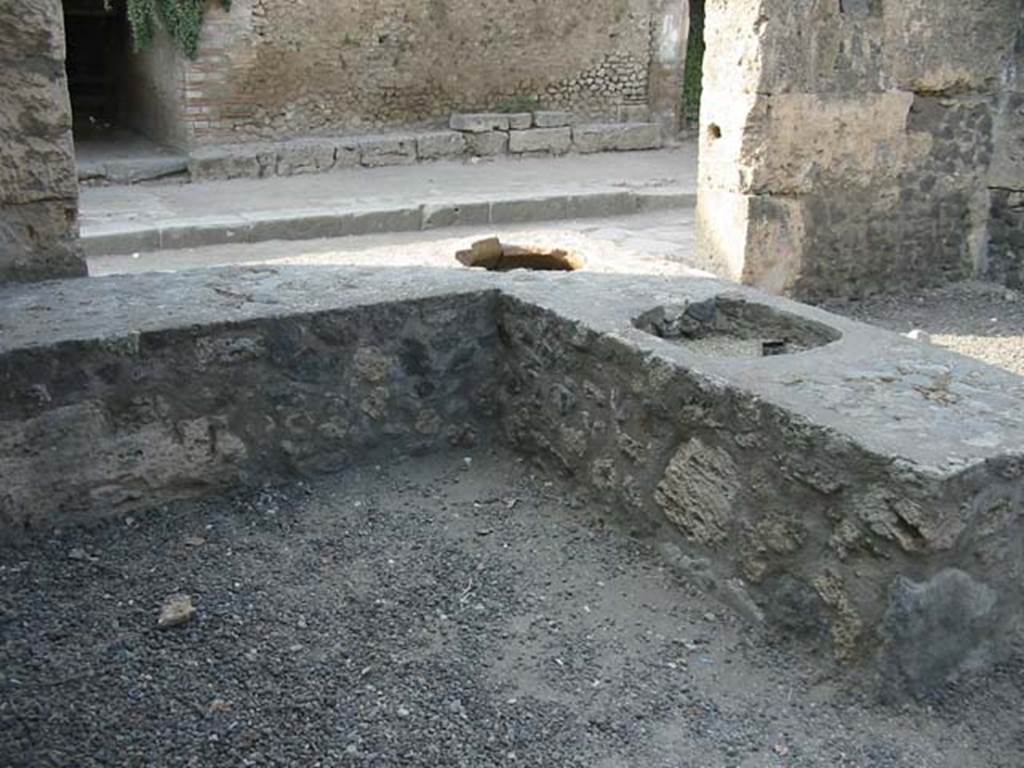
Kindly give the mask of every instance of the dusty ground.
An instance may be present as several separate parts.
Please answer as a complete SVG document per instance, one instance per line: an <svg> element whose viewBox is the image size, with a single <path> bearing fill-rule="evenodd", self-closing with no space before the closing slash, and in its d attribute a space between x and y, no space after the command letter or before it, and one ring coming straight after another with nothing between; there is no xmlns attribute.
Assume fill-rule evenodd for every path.
<svg viewBox="0 0 1024 768"><path fill-rule="evenodd" d="M997 285L977 282L966 282L939 289L876 297L859 301L833 301L823 305L828 310L903 333L918 329L929 333L932 343L981 360L1024 376L1024 294Z"/></svg>
<svg viewBox="0 0 1024 768"><path fill-rule="evenodd" d="M68 530L0 548L0 765L11 766L486 766L697 767L1019 768L1024 762L1021 661L922 703L885 707L864 694L857 677L839 677L826 661L743 624L678 578L650 546L511 455L480 450L468 468L461 453L348 471L331 478L164 510L86 530ZM192 595L199 613L189 625L162 632L155 627L159 605L176 591Z"/></svg>

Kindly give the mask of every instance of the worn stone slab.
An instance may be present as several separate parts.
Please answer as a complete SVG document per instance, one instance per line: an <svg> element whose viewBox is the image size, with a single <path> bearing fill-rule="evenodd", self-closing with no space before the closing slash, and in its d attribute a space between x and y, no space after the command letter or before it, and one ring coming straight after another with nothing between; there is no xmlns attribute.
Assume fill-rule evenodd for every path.
<svg viewBox="0 0 1024 768"><path fill-rule="evenodd" d="M234 179L243 178L260 178L264 173L254 147L247 145L209 147L195 150L189 155L188 172L193 181Z"/></svg>
<svg viewBox="0 0 1024 768"><path fill-rule="evenodd" d="M572 113L564 111L538 111L533 113L533 125L538 128L554 128L570 126L575 122Z"/></svg>
<svg viewBox="0 0 1024 768"><path fill-rule="evenodd" d="M509 133L500 131L467 134L466 139L468 151L472 155L482 157L502 155L508 153L509 143Z"/></svg>
<svg viewBox="0 0 1024 768"><path fill-rule="evenodd" d="M631 151L658 148L663 144L659 125L651 123L641 123L639 124L600 124L578 125L573 128L573 146L576 151L583 153L614 151Z"/></svg>
<svg viewBox="0 0 1024 768"><path fill-rule="evenodd" d="M416 139L410 136L363 136L356 139L354 144L360 151L360 164L366 167L377 167L412 164L416 161Z"/></svg>
<svg viewBox="0 0 1024 768"><path fill-rule="evenodd" d="M531 128L533 124L533 117L532 113L513 113L508 115L509 121L509 128L512 130L525 130Z"/></svg>
<svg viewBox="0 0 1024 768"><path fill-rule="evenodd" d="M286 142L278 146L276 156L275 173L281 176L327 172L335 167L337 149L333 141L326 139L310 139L306 140Z"/></svg>
<svg viewBox="0 0 1024 768"><path fill-rule="evenodd" d="M510 132L508 151L515 154L534 153L563 154L569 151L572 145L572 138L571 129L567 127L561 128L539 128L527 130L514 130Z"/></svg>
<svg viewBox="0 0 1024 768"><path fill-rule="evenodd" d="M160 229L160 248L171 250L249 241L251 237L249 223L243 216L229 215L218 217L212 217L205 219L200 223L190 221L178 222L172 220L162 223Z"/></svg>
<svg viewBox="0 0 1024 768"><path fill-rule="evenodd" d="M424 160L451 159L461 157L466 153L466 140L463 134L455 131L440 131L431 133L417 134L416 139L416 150L418 160Z"/></svg>
<svg viewBox="0 0 1024 768"><path fill-rule="evenodd" d="M428 230L437 228L486 224L490 222L490 204L486 202L468 202L466 203L438 204L426 204L422 206L422 229Z"/></svg>
<svg viewBox="0 0 1024 768"><path fill-rule="evenodd" d="M924 691L966 668L999 659L1020 630L1024 554L1014 545L1024 534L1024 379L948 352L799 305L712 280L587 273L551 277L527 272L496 275L468 270L333 268L323 266L224 270L59 282L0 292L0 515L4 530L86 521L312 469L326 470L380 451L420 451L466 435L505 442L567 475L589 499L631 516L683 569L749 618L771 622L864 667L887 687ZM734 357L676 334L702 325L819 339L824 346L776 357Z"/></svg>
<svg viewBox="0 0 1024 768"><path fill-rule="evenodd" d="M493 131L508 131L510 127L510 115L501 113L482 113L462 114L456 113L451 115L449 126L453 130L470 133L485 133Z"/></svg>
<svg viewBox="0 0 1024 768"><path fill-rule="evenodd" d="M542 220L560 220L568 217L568 196L553 196L551 197L536 197L496 201L491 204L491 223L497 224L514 223L521 223Z"/></svg>

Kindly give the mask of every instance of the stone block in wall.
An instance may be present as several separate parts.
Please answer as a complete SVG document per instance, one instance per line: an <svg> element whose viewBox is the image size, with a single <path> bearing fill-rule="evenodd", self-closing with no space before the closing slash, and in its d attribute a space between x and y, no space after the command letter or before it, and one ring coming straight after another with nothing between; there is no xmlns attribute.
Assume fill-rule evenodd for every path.
<svg viewBox="0 0 1024 768"><path fill-rule="evenodd" d="M470 133L485 133L493 131L506 131L510 129L510 118L509 114L493 113L477 113L469 114L453 113L450 119L450 126L453 130Z"/></svg>
<svg viewBox="0 0 1024 768"><path fill-rule="evenodd" d="M333 142L329 140L299 140L283 143L277 148L276 159L276 175L285 176L324 172L334 168L337 150Z"/></svg>
<svg viewBox="0 0 1024 768"><path fill-rule="evenodd" d="M258 149L255 145L226 145L197 149L189 157L188 170L193 181L234 179L245 178L259 178L265 174L257 155Z"/></svg>
<svg viewBox="0 0 1024 768"><path fill-rule="evenodd" d="M348 137L335 142L335 169L355 168L360 166L361 156L361 151L356 138Z"/></svg>
<svg viewBox="0 0 1024 768"><path fill-rule="evenodd" d="M1024 192L1004 189L992 189L991 194L991 216L989 228L989 245L985 273L985 277L1013 288L1024 289Z"/></svg>
<svg viewBox="0 0 1024 768"><path fill-rule="evenodd" d="M57 0L21 0L0 4L0 186L0 283L30 281L86 275L86 268L78 243L77 199L78 187L71 132L72 120L64 62L65 52L62 4Z"/></svg>
<svg viewBox="0 0 1024 768"><path fill-rule="evenodd" d="M1013 49L1020 12L1020 0L963 0L937 3L933 0L903 0L897 3L885 3L883 18L884 30L881 42L888 73L897 87L920 92L962 91L997 87L1004 70L1006 52Z"/></svg>
<svg viewBox="0 0 1024 768"><path fill-rule="evenodd" d="M418 159L427 160L448 159L462 157L466 152L466 139L462 133L455 131L439 131L430 133L420 134L416 137L416 150Z"/></svg>
<svg viewBox="0 0 1024 768"><path fill-rule="evenodd" d="M29 282L64 277L85 276L86 265L77 243L77 209L76 198L47 200L9 205L0 200L0 285L6 281Z"/></svg>
<svg viewBox="0 0 1024 768"><path fill-rule="evenodd" d="M509 146L509 133L501 131L491 131L491 132L467 134L466 139L468 151L471 155L485 157L506 154Z"/></svg>
<svg viewBox="0 0 1024 768"><path fill-rule="evenodd" d="M0 59L22 59L36 56L60 61L65 58L65 45L62 3L57 0L19 0L0 7Z"/></svg>
<svg viewBox="0 0 1024 768"><path fill-rule="evenodd" d="M531 128L533 125L533 117L532 113L514 113L508 115L509 123L509 128L512 130L523 130Z"/></svg>
<svg viewBox="0 0 1024 768"><path fill-rule="evenodd" d="M514 130L510 132L509 143L509 152L517 154L528 153L566 154L572 146L572 133L569 127L561 128L539 128L527 130Z"/></svg>
<svg viewBox="0 0 1024 768"><path fill-rule="evenodd" d="M360 163L366 167L377 167L412 164L416 162L416 142L413 137L405 136L366 136L358 138L356 143L360 151Z"/></svg>
<svg viewBox="0 0 1024 768"><path fill-rule="evenodd" d="M565 111L538 111L533 114L533 125L538 128L555 128L571 126L574 122L572 113Z"/></svg>
<svg viewBox="0 0 1024 768"><path fill-rule="evenodd" d="M650 110L646 104L623 104L618 107L617 111L619 121L625 123L644 123L650 121L651 117Z"/></svg>
<svg viewBox="0 0 1024 768"><path fill-rule="evenodd" d="M655 149L662 146L660 126L652 123L641 123L637 124L594 124L577 126L572 129L573 147L581 153L590 153L608 151L625 151Z"/></svg>

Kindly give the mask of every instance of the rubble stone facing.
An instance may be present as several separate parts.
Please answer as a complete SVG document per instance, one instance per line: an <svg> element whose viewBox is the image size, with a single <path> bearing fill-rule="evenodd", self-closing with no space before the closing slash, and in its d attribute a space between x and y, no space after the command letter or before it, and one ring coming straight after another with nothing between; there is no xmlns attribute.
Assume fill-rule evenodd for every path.
<svg viewBox="0 0 1024 768"><path fill-rule="evenodd" d="M0 112L0 237L0 283L41 280L86 274L86 265L77 244L77 179L71 133L71 115L64 65L65 56L62 6L58 0L27 0L0 6Z"/></svg>
<svg viewBox="0 0 1024 768"><path fill-rule="evenodd" d="M840 3L818 0L798 7L783 0L708 0L706 34L708 48L702 105L698 218L698 238L702 259L721 274L764 289L807 298L869 294L896 285L929 285L969 277L983 271L989 216L989 171L1010 134L996 130L1001 100L1021 26L1021 8L1017 0L967 0L963 2ZM1024 179L1019 163L1008 188L1021 189ZM1005 121L1019 127L1020 117L1003 108Z"/></svg>
<svg viewBox="0 0 1024 768"><path fill-rule="evenodd" d="M1006 68L1004 78L1006 85L999 104L995 125L995 153L988 180L991 198L988 253L983 272L985 276L1014 288L1024 288L1024 6L1020 11L1020 24L1013 55Z"/></svg>
<svg viewBox="0 0 1024 768"><path fill-rule="evenodd" d="M705 356L637 328L637 319L658 306L738 297L735 287L715 281L578 272L554 279L466 270L288 267L223 270L57 282L0 291L0 533L158 508L168 501L449 445L501 440L575 483L582 498L624 518L628 527L658 539L666 557L752 621L767 621L870 671L887 689L923 692L965 669L996 661L1019 635L1024 603L1019 587L1024 571L1024 513L1024 385L1017 377L906 338L750 291L741 296L770 312L799 317L833 328L840 340L800 354L744 359Z"/></svg>
<svg viewBox="0 0 1024 768"><path fill-rule="evenodd" d="M370 0L312 0L297 7L293 0L241 0L228 11L216 6L207 10L197 59L167 62L155 72L167 80L161 91L173 91L183 150L243 141L280 141L292 136L369 133L436 123L454 111L493 112L517 103L541 103L554 110L569 110L591 121L615 119L622 104L647 104L649 72L657 43L651 29L663 27L663 12L645 0L566 0L540 8L530 0L411 0L401 3Z"/></svg>

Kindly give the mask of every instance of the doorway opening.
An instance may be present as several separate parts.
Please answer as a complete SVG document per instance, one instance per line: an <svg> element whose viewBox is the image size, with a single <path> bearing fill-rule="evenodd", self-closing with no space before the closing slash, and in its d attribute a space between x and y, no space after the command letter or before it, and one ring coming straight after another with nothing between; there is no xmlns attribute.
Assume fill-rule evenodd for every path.
<svg viewBox="0 0 1024 768"><path fill-rule="evenodd" d="M154 87L156 79L168 84L174 83L175 61L157 58L151 53L133 53L125 0L62 0L65 25L67 74L73 121L73 134L79 179L84 182L134 182L183 172L188 164L185 155L172 148L163 127L167 122L161 113L161 91L174 97L174 89Z"/></svg>

